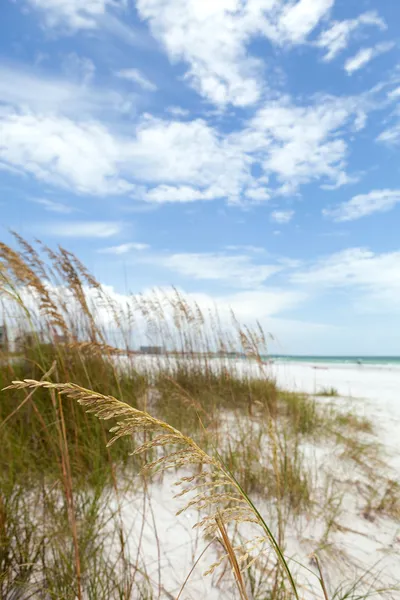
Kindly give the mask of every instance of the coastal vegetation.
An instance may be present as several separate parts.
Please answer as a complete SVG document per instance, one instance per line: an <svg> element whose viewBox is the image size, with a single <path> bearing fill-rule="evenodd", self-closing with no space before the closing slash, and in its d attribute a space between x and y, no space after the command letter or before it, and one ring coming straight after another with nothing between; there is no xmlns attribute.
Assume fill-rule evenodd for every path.
<svg viewBox="0 0 400 600"><path fill-rule="evenodd" d="M292 598L355 599L373 595L396 598L398 582L385 579L379 568L366 567L342 536L352 535L353 545L362 544L366 533L349 524L350 513L367 526L384 520L397 526L400 520L399 485L387 466L371 421L335 404L337 389L321 389L316 397L280 389L263 357L268 353L267 337L259 325L252 328L190 302L175 290L126 297L123 301L110 294L74 255L63 248L51 249L38 242L34 246L15 234L16 248L0 243L0 293L8 341L1 350L0 371L0 598L5 600L30 598L115 600L204 597L279 600ZM171 506L168 523L158 515Z"/></svg>

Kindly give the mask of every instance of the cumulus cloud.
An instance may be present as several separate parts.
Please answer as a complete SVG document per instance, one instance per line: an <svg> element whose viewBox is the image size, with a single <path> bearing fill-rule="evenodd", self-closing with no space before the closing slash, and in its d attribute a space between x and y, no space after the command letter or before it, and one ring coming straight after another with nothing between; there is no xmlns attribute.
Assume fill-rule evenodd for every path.
<svg viewBox="0 0 400 600"><path fill-rule="evenodd" d="M59 186L70 188L80 193L99 194L117 194L135 192L136 197L156 202L189 201L217 197L237 197L249 178L249 163L241 148L229 143L218 132L201 120L185 122L145 118L140 122L136 130L136 137L129 138L116 135L98 121L77 121L61 116L45 116L8 110L0 114L0 161L12 168L22 169L38 178ZM154 185L154 190L149 192L132 182L134 181Z"/></svg>
<svg viewBox="0 0 400 600"><path fill-rule="evenodd" d="M356 109L354 103L343 99L326 98L307 106L296 106L288 99L270 103L256 112L249 125L240 135L242 145L251 152L255 152L266 173L274 173L283 184L289 184L290 194L301 184L314 180L325 178L334 183L344 177L347 151L347 143L345 139L346 128L349 124Z"/></svg>
<svg viewBox="0 0 400 600"><path fill-rule="evenodd" d="M360 100L349 98L319 97L306 105L296 104L290 97L261 102L252 115L229 133L215 122L202 119L182 120L173 116L163 119L144 114L128 128L117 128L114 118L102 119L103 114L109 115L111 110L124 110L125 98L111 92L104 94L88 85L83 85L41 76L36 72L0 66L0 99L4 104L0 110L0 165L14 172L24 172L56 186L66 188L80 194L105 195L125 194L150 203L194 202L221 199L238 204L264 202L277 195L296 194L300 185L319 180L322 186L333 188L352 182L354 178L346 172L348 147L347 134L365 125L367 109ZM128 77L132 76L131 70L119 72Z"/></svg>
<svg viewBox="0 0 400 600"><path fill-rule="evenodd" d="M348 201L340 204L333 208L323 210L323 214L339 222L352 221L377 212L387 212L400 202L400 190L382 189L384 190L374 190L366 194L356 195Z"/></svg>
<svg viewBox="0 0 400 600"><path fill-rule="evenodd" d="M232 203L267 201L273 194L295 193L298 186L313 180L321 180L335 186L350 181L345 171L347 148L345 134L359 108L353 101L326 98L308 106L297 106L285 98L277 102L272 102L259 109L240 131L227 134L202 119L187 121L161 119L145 115L138 122L131 135L116 133L97 120L71 118L59 115L7 109L0 112L0 160L5 166L27 172L41 180L82 193L102 195L125 194L153 203L190 202L223 198ZM274 188L268 185L268 178L272 174L278 178L279 184ZM260 167L261 173L255 176L252 170L254 163Z"/></svg>
<svg viewBox="0 0 400 600"><path fill-rule="evenodd" d="M149 22L152 33L163 45L171 61L183 61L189 64L187 78L198 92L216 105L224 106L230 103L237 106L247 106L256 103L259 99L263 90L260 74L262 67L262 62L248 55L247 46L252 38L262 36L277 44L287 43L292 44L303 43L322 18L328 13L335 0L306 0L275 2L271 0L264 2L257 0L245 0L239 3L235 0L223 0L216 2L189 0L171 0L167 3L162 0L137 0L137 7L140 17Z"/></svg>
<svg viewBox="0 0 400 600"><path fill-rule="evenodd" d="M376 11L370 11L362 14L357 18L340 21L334 21L329 28L323 31L319 37L315 45L320 48L326 51L323 60L329 62L338 56L349 44L352 34L362 27L369 26L374 26L382 30L388 29L385 21L380 17Z"/></svg>
<svg viewBox="0 0 400 600"><path fill-rule="evenodd" d="M12 167L20 168L41 180L63 187L71 188L78 192L92 194L125 193L132 189L132 185L120 177L118 164L121 157L121 146L116 138L112 136L104 126L95 122L77 123L65 117L49 116L42 116L31 114L20 114L12 110L0 116L0 160Z"/></svg>
<svg viewBox="0 0 400 600"><path fill-rule="evenodd" d="M288 39L293 43L300 43L304 41L310 33L318 24L323 17L329 12L333 5L335 0L299 0L296 4L288 3L286 4L278 23L278 29L285 34Z"/></svg>

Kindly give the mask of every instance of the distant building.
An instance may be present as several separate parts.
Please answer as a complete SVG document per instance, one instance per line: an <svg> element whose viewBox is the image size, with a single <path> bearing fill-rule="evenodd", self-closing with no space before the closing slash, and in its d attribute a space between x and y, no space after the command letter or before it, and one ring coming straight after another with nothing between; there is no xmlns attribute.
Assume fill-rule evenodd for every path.
<svg viewBox="0 0 400 600"><path fill-rule="evenodd" d="M144 354L155 355L160 355L165 353L165 351L163 347L159 346L141 346L140 349L140 353Z"/></svg>
<svg viewBox="0 0 400 600"><path fill-rule="evenodd" d="M227 358L236 359L245 358L246 356L244 353L235 351L219 351L219 352L215 354L220 358Z"/></svg>
<svg viewBox="0 0 400 600"><path fill-rule="evenodd" d="M0 326L0 351L6 352L9 348L9 343L7 329L6 324L5 326L4 324Z"/></svg>

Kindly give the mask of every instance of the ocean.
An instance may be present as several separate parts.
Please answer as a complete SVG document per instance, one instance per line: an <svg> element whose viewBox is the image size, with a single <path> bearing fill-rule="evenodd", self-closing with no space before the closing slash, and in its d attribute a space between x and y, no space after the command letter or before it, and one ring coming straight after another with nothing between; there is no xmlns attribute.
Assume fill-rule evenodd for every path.
<svg viewBox="0 0 400 600"><path fill-rule="evenodd" d="M277 362L296 362L319 363L344 364L387 365L400 365L400 356L310 356L280 355L269 355L266 360L271 359Z"/></svg>

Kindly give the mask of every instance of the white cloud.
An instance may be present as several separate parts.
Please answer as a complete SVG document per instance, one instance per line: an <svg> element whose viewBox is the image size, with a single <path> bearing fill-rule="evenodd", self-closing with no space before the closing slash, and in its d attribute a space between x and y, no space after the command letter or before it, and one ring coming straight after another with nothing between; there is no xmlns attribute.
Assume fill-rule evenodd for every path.
<svg viewBox="0 0 400 600"><path fill-rule="evenodd" d="M270 217L272 221L281 224L285 224L289 223L292 219L294 215L294 211L292 210L280 211L276 210L271 213Z"/></svg>
<svg viewBox="0 0 400 600"><path fill-rule="evenodd" d="M400 142L400 123L385 130L377 137L377 141L388 144L392 144L394 145Z"/></svg>
<svg viewBox="0 0 400 600"><path fill-rule="evenodd" d="M182 60L189 63L188 78L198 92L216 104L223 105L229 102L241 106L252 104L258 100L260 93L260 85L255 76L260 63L246 55L245 46L249 34L245 23L248 3L241 9L235 0L223 0L219 2L188 0L171 0L167 4L161 0L137 0L137 8L141 17L149 21L152 32L163 44L172 62Z"/></svg>
<svg viewBox="0 0 400 600"><path fill-rule="evenodd" d="M69 214L77 210L71 206L45 198L31 198L31 201L44 207L47 211L59 213L64 214Z"/></svg>
<svg viewBox="0 0 400 600"><path fill-rule="evenodd" d="M346 185L354 184L359 182L361 178L361 175L348 175L346 172L342 171L337 176L333 183L327 184L322 184L320 189L329 190L335 190L340 188Z"/></svg>
<svg viewBox="0 0 400 600"><path fill-rule="evenodd" d="M82 193L103 195L112 194L129 194L137 199L155 203L190 202L220 198L236 203L268 200L274 194L295 193L298 186L309 181L322 179L336 186L343 185L351 180L345 172L347 147L344 136L351 123L352 114L360 110L353 101L326 98L308 107L296 106L286 99L270 104L260 109L241 131L229 134L224 134L201 119L189 121L164 120L145 115L137 124L132 136L117 134L94 119L73 120L64 116L6 109L0 112L0 161L10 168L22 170L50 183ZM279 178L279 185L274 189L267 186L271 173ZM252 164L256 164L263 170L259 176L252 175Z"/></svg>
<svg viewBox="0 0 400 600"><path fill-rule="evenodd" d="M400 98L400 87L398 87L393 90L392 90L388 93L388 97L391 99L395 99Z"/></svg>
<svg viewBox="0 0 400 600"><path fill-rule="evenodd" d="M325 178L335 183L343 179L345 172L347 145L345 139L346 127L356 111L356 103L349 99L322 98L314 104L306 106L295 106L287 99L267 104L266 108L261 108L252 119L247 129L238 134L239 142L249 153L254 152L266 173L274 173L283 184L289 184L289 190L292 194L299 185L316 179Z"/></svg>
<svg viewBox="0 0 400 600"><path fill-rule="evenodd" d="M260 319L284 312L297 306L306 299L306 293L299 291L284 290L273 288L269 290L262 289L255 291L244 291L228 296L216 297L215 302L217 306L226 307L230 307L238 318L246 323L254 323L255 319ZM270 323L264 324L270 329Z"/></svg>
<svg viewBox="0 0 400 600"><path fill-rule="evenodd" d="M334 21L330 28L322 32L317 41L316 46L327 51L323 59L328 62L332 60L341 52L346 48L349 43L352 34L358 29L364 26L375 26L382 30L388 29L385 21L380 17L376 11L369 11L356 18L342 21Z"/></svg>
<svg viewBox="0 0 400 600"><path fill-rule="evenodd" d="M7 166L24 170L38 178L62 187L66 187L80 193L107 194L135 193L136 197L155 202L189 201L219 197L237 198L250 177L248 159L241 149L232 144L202 120L188 122L164 121L147 117L140 122L136 130L136 137L128 138L115 135L100 123L92 120L79 122L60 116L44 116L7 110L0 114L0 160ZM154 189L147 193L144 187L138 187L132 180L153 185Z"/></svg>
<svg viewBox="0 0 400 600"><path fill-rule="evenodd" d="M289 353L303 353L310 349L306 342L311 339L316 346L320 340L326 340L327 334L336 329L328 325L279 317L283 313L296 308L306 300L307 296L304 292L276 288L260 289L253 291L241 291L234 293L217 295L201 292L187 292L183 289L177 288L180 294L195 311L198 306L205 317L205 331L209 333L212 323L208 317L210 313L214 315L218 311L218 320L225 334L232 339L237 339L237 330L232 321L232 309L239 322L255 328L257 320L267 334L271 332L277 342L270 341L280 352L285 351ZM176 293L168 288L157 289L157 295L164 310L164 314L171 324L169 331L170 336L174 329L174 312L173 307L176 301ZM107 292L121 306L124 311L131 300L118 293L111 288L107 288ZM140 297L154 300L155 294L154 290L143 290ZM141 322L139 314L135 322ZM239 339L237 345L238 350L240 346ZM105 319L110 318L105 314Z"/></svg>
<svg viewBox="0 0 400 600"><path fill-rule="evenodd" d="M135 347L148 342L148 330L146 321L137 306L143 301L150 301L152 305L162 306L164 324L168 325L168 340L176 339L176 343L180 343L180 333L177 329L175 317L176 291L194 311L201 310L205 321L203 332L211 344L215 342L210 334L211 327L215 327L215 317L218 313L218 321L227 339L237 340L237 347L240 348L237 329L232 319L232 309L238 321L250 327L256 327L258 322L263 326L266 333L271 332L278 343L287 343L293 352L292 342L297 343L299 349L304 352L305 339L325 334L333 329L329 325L275 317L300 305L308 296L303 292L274 288L215 295L202 292L187 292L183 289L174 290L170 288L143 289L138 296L123 294L110 285L101 285L104 292L118 310L118 314L135 319ZM115 326L114 313L110 311L108 303L99 298L98 290L84 286L83 290L88 304L110 343L114 345L120 345L122 340L115 337ZM72 314L79 309L76 300L68 288L58 286L51 286L52 297L59 296L66 300ZM38 315L40 299L27 292L22 292L22 299L32 314ZM7 305L7 314L15 314L12 305ZM155 334L153 329L150 334L153 343Z"/></svg>
<svg viewBox="0 0 400 600"><path fill-rule="evenodd" d="M374 190L368 193L355 196L350 200L339 205L331 209L322 210L324 215L330 217L339 222L352 221L377 212L385 212L391 210L394 206L400 202L400 190L393 190L386 189L382 190Z"/></svg>
<svg viewBox="0 0 400 600"><path fill-rule="evenodd" d="M122 230L122 224L115 222L87 221L65 221L63 222L56 222L48 223L39 227L40 231L54 237L83 238L107 238L119 234Z"/></svg>
<svg viewBox="0 0 400 600"><path fill-rule="evenodd" d="M307 270L299 271L291 276L291 282L299 284L314 285L318 288L352 288L359 291L362 295L357 304L358 309L364 307L377 312L383 312L388 306L394 310L399 310L400 278L400 271L399 267L400 251L378 254L364 248L350 248L319 260Z"/></svg>
<svg viewBox="0 0 400 600"><path fill-rule="evenodd" d="M200 119L188 122L162 120L148 117L142 120L138 128L135 142L130 148L130 159L135 166L135 172L141 181L156 184L160 182L161 186L156 186L145 195L145 199L156 202L189 201L225 197L234 201L239 197L242 189L251 178L250 171L250 163L242 148Z"/></svg>
<svg viewBox="0 0 400 600"><path fill-rule="evenodd" d="M205 189L197 189L190 186L178 186L160 185L162 186L155 187L145 193L143 197L146 201L159 204L166 203L186 203L207 200L212 200L226 196L227 190L211 186Z"/></svg>
<svg viewBox="0 0 400 600"><path fill-rule="evenodd" d="M143 263L154 264L171 270L181 275L192 279L221 281L234 287L242 288L259 286L269 277L282 270L282 266L277 264L257 264L253 262L253 258L246 254L230 255L218 253L178 253L167 255L150 255L138 259Z"/></svg>
<svg viewBox="0 0 400 600"><path fill-rule="evenodd" d="M300 0L294 4L287 4L281 16L279 23L280 29L289 39L293 43L302 43L325 15L329 12L333 5L335 0Z"/></svg>
<svg viewBox="0 0 400 600"><path fill-rule="evenodd" d="M216 105L223 106L229 103L239 106L248 106L257 102L263 90L261 73L263 69L262 61L248 55L247 46L252 38L262 36L279 45L286 43L302 43L322 18L329 12L334 0L300 0L295 3L291 1L259 0L220 0L216 2L212 0L168 0L137 0L137 8L140 16L149 22L153 35L161 41L171 61L184 61L190 65L186 76L197 91Z"/></svg>
<svg viewBox="0 0 400 600"><path fill-rule="evenodd" d="M88 0L84 2L80 0L25 0L31 7L41 12L46 26L51 27L58 27L75 30L84 29L92 29L97 27L99 18L103 17L109 7L121 8L127 4L124 0Z"/></svg>
<svg viewBox="0 0 400 600"><path fill-rule="evenodd" d="M258 185L254 185L247 188L244 193L245 198L255 202L255 203L264 201L268 201L272 196L272 190Z"/></svg>
<svg viewBox="0 0 400 600"><path fill-rule="evenodd" d="M119 255L126 254L132 251L143 251L148 249L151 247L147 244L141 243L126 243L120 245L104 248L98 250L99 253L108 254Z"/></svg>
<svg viewBox="0 0 400 600"><path fill-rule="evenodd" d="M120 70L115 73L117 77L130 81L139 85L143 89L149 91L153 91L151 92L157 91L157 86L147 78L137 69L133 68L125 69Z"/></svg>
<svg viewBox="0 0 400 600"><path fill-rule="evenodd" d="M257 246L249 245L228 245L224 248L227 250L234 251L242 251L254 253L265 253L265 249L261 247Z"/></svg>
<svg viewBox="0 0 400 600"><path fill-rule="evenodd" d="M170 106L165 110L169 113L174 116L179 117L188 117L190 113L189 110L183 108L178 106Z"/></svg>
<svg viewBox="0 0 400 600"><path fill-rule="evenodd" d="M124 144L114 137L101 125L95 122L76 123L64 117L46 116L36 116L32 114L20 114L10 111L0 117L0 160L13 167L20 168L40 179L62 187L71 188L80 193L102 194L109 193L124 193L133 188L128 182L120 177L119 161L123 159Z"/></svg>
<svg viewBox="0 0 400 600"><path fill-rule="evenodd" d="M62 67L69 81L76 80L78 84L86 85L92 82L95 76L96 68L92 60L86 57L80 56L74 52L67 55L63 60Z"/></svg>
<svg viewBox="0 0 400 600"><path fill-rule="evenodd" d="M306 334L326 332L330 326L314 323L308 323L294 320L278 319L272 317L297 307L306 300L307 294L301 291L274 288L240 291L227 294L214 295L202 292L194 292L188 293L178 287L178 291L192 307L198 306L206 319L206 330L209 326L208 315L213 314L217 311L220 324L227 335L231 335L236 329L232 322L232 309L238 321L251 327L256 325L257 320L264 327L265 332L272 332L275 338L283 334L286 342L290 339L292 334L303 336L302 343ZM156 292L161 304L164 308L166 317L170 317L172 325L174 312L172 308L176 301L176 293L169 288L162 288ZM155 292L151 290L142 290L141 297L153 299Z"/></svg>
<svg viewBox="0 0 400 600"><path fill-rule="evenodd" d="M118 93L106 89L91 87L87 84L90 79L89 73L91 69L90 65L69 67L78 70L75 74L74 79L78 76L79 82L45 75L38 69L27 69L16 62L7 64L0 64L0 102L25 111L31 111L43 113L55 112L59 114L79 116L98 114L111 110L121 112L125 110L126 100ZM82 77L86 78L86 85L81 85Z"/></svg>
<svg viewBox="0 0 400 600"><path fill-rule="evenodd" d="M374 58L380 55L389 51L393 48L395 44L390 42L384 42L373 47L365 48L361 49L356 55L348 59L345 63L344 68L349 76L350 75L362 68L367 64Z"/></svg>
<svg viewBox="0 0 400 600"><path fill-rule="evenodd" d="M3 168L22 170L37 178L78 193L103 195L126 194L149 203L191 202L221 198L235 204L267 201L274 195L295 194L299 186L310 181L322 179L322 183L336 187L352 181L345 172L347 148L345 136L350 127L350 119L363 109L361 103L351 99L319 98L308 106L296 106L288 97L264 104L239 131L228 133L202 119L187 120L157 118L144 114L135 125L113 130L98 120L104 114L109 115L110 109L122 110L125 102L123 97L91 88L41 76L11 67L0 67L0 98L7 106L0 109L0 160ZM279 180L273 188L268 181L271 174ZM262 171L254 176L253 164ZM109 123L115 123L114 114Z"/></svg>

